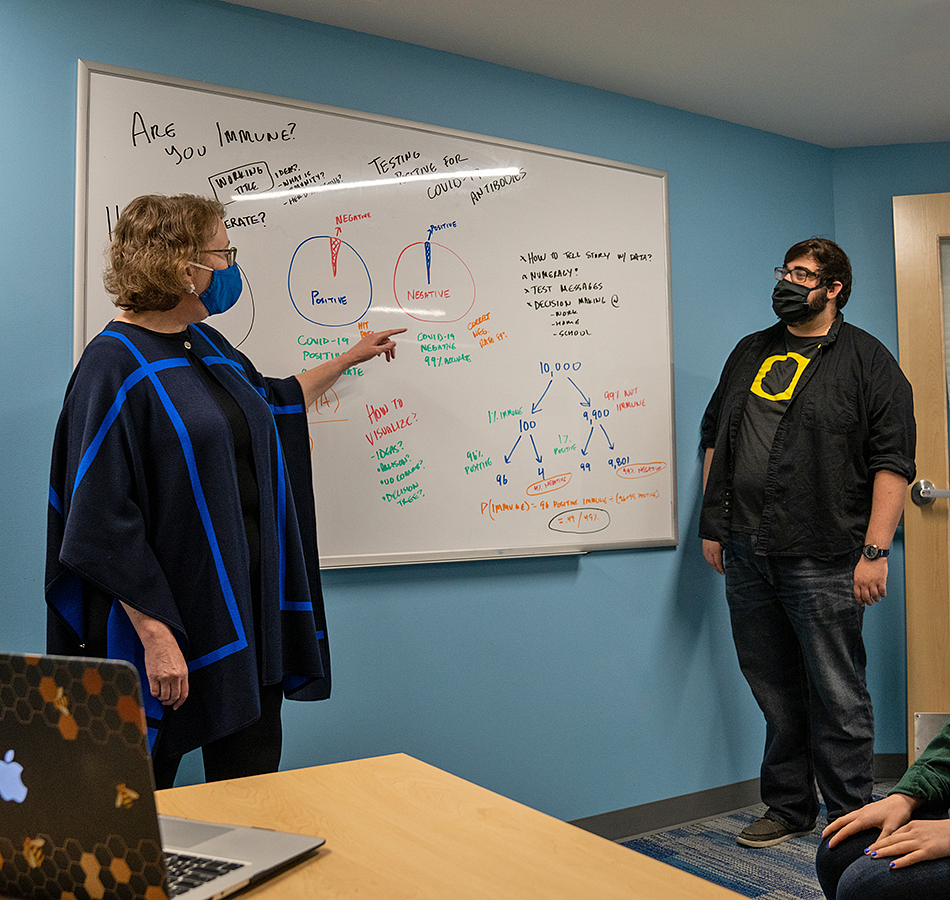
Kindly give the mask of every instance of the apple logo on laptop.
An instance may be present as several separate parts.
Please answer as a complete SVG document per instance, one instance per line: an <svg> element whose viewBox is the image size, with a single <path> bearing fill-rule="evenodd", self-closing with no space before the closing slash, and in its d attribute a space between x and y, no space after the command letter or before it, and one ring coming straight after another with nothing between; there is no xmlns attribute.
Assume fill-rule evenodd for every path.
<svg viewBox="0 0 950 900"><path fill-rule="evenodd" d="M5 801L12 801L18 803L23 803L29 789L22 783L21 774L23 770L22 765L13 761L14 753L12 749L7 751L0 765L0 797Z"/></svg>

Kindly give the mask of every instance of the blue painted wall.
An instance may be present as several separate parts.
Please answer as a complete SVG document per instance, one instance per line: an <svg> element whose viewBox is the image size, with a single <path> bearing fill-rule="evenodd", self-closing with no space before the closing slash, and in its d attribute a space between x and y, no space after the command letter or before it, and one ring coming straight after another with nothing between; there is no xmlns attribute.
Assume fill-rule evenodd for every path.
<svg viewBox="0 0 950 900"><path fill-rule="evenodd" d="M207 0L4 0L0 6L0 198L0 504L0 646L40 651L44 644L43 568L49 445L71 366L76 61L80 58L372 112L669 170L680 541L678 548L597 553L582 557L430 565L327 573L326 590L335 668L334 696L326 703L286 705L286 768L402 750L562 818L577 818L756 777L765 728L735 664L721 580L703 564L696 532L700 475L698 423L726 355L741 335L770 323L771 270L791 243L812 233L837 237L854 260L858 277L848 316L897 350L890 195L950 190L950 144L834 151L629 98L408 45ZM898 543L887 602L872 609L865 622L880 753L904 752L903 555Z"/></svg>

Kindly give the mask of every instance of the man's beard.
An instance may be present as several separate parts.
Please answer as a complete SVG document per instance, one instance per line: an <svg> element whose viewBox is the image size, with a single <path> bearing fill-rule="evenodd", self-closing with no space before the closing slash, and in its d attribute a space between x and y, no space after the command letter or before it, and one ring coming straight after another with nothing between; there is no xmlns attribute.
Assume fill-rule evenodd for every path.
<svg viewBox="0 0 950 900"><path fill-rule="evenodd" d="M824 286L820 286L808 294L808 307L810 311L809 315L804 319L796 324L800 326L804 326L814 322L824 311L829 303L828 292L828 288Z"/></svg>

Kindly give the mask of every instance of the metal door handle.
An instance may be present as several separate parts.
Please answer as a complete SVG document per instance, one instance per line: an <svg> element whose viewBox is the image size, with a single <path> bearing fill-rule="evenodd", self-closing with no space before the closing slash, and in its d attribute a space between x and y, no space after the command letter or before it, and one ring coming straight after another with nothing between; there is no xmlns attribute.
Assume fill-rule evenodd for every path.
<svg viewBox="0 0 950 900"><path fill-rule="evenodd" d="M932 504L936 498L950 498L950 490L937 488L930 482L926 480L920 480L913 485L911 489L911 498L915 505L920 506L926 506Z"/></svg>

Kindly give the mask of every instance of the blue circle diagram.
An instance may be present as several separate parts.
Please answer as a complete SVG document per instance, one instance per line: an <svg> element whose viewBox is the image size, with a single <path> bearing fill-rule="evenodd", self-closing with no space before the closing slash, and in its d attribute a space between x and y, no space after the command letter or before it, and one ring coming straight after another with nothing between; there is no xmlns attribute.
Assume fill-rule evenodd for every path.
<svg viewBox="0 0 950 900"><path fill-rule="evenodd" d="M325 235L308 238L297 247L291 260L288 277L288 288L291 300L300 316L315 324L330 327L349 326L359 321L370 307L372 300L372 280L368 268L359 253L350 244L338 238Z"/></svg>

